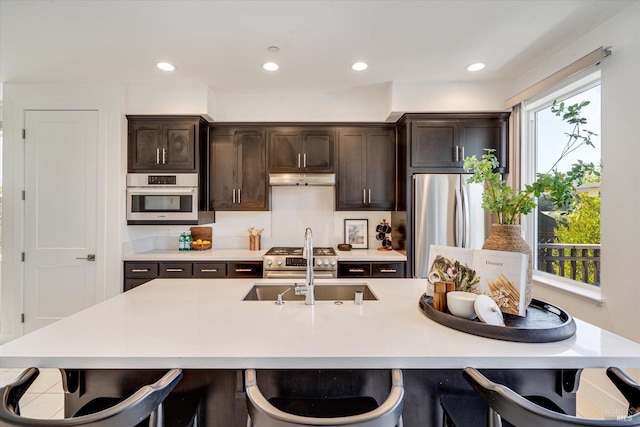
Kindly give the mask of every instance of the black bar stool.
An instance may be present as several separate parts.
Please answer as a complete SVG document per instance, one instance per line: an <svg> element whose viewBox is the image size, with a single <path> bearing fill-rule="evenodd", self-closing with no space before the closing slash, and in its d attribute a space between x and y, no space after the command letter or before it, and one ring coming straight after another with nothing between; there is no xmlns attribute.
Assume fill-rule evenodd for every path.
<svg viewBox="0 0 640 427"><path fill-rule="evenodd" d="M142 387L130 396L107 408L96 412L63 419L34 419L20 416L19 401L38 376L39 370L33 367L27 369L12 383L0 388L0 394L2 401L0 405L0 427L110 427L134 427L139 425L148 418L150 427L164 427L163 409L162 404L181 379L183 372L179 369L172 369L156 382Z"/></svg>
<svg viewBox="0 0 640 427"><path fill-rule="evenodd" d="M289 427L322 426L345 427L351 426L366 427L402 427L402 415L404 399L404 391L402 371L398 369L392 369L392 385L389 395L382 404L378 405L372 397L351 397L330 399L313 399L313 402L304 402L303 410L296 413L285 412L277 406L282 408L285 403L280 401L276 398L267 400L257 386L256 371L248 368L245 372L246 399L249 416L247 422L247 427Z"/></svg>
<svg viewBox="0 0 640 427"><path fill-rule="evenodd" d="M488 427L498 427L503 426L503 419L518 427L568 427L575 426L598 427L607 427L640 426L640 385L634 381L618 368L607 368L607 375L623 394L629 403L628 415L623 414L611 419L592 419L582 418L557 412L538 405L526 399L504 385L495 383L488 379L476 369L468 367L464 369L463 375L490 409L486 411L475 412L476 425L478 420L486 419ZM451 408L447 408L443 405L446 415Z"/></svg>

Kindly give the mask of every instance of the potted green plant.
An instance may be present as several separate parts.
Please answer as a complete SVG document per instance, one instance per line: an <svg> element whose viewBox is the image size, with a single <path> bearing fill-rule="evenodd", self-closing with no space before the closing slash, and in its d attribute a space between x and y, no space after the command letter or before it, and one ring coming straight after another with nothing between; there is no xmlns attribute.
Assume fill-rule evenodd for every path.
<svg viewBox="0 0 640 427"><path fill-rule="evenodd" d="M562 102L558 103L554 101L551 110L554 114L573 126L572 131L565 134L568 138L560 156L547 173L536 173L536 180L520 189L511 188L496 170L500 164L490 148L479 159L474 155L464 159L463 167L465 171L472 171L472 175L468 178L468 182L483 184L482 207L493 214L498 223L493 225L491 234L482 248L527 253L529 257L528 282L526 300L527 305L531 302L532 250L521 235L520 224L521 216L528 214L535 208L537 198L545 194L552 204L568 213L573 208L576 193L575 188L581 184L587 175L600 175L594 163L576 162L567 173L558 171L557 166L567 155L584 146L594 146L591 138L597 134L581 128L588 123L581 113L582 109L589 104L589 100L567 106Z"/></svg>

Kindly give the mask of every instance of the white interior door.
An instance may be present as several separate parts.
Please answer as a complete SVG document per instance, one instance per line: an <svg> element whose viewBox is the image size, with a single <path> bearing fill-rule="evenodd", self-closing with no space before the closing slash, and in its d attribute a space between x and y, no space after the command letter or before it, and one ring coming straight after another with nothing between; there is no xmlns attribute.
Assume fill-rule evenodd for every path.
<svg viewBox="0 0 640 427"><path fill-rule="evenodd" d="M25 226L24 235L25 249L24 272L24 332L27 333L92 305L95 301L96 263L91 257L96 255L96 222L98 111L25 111Z"/></svg>

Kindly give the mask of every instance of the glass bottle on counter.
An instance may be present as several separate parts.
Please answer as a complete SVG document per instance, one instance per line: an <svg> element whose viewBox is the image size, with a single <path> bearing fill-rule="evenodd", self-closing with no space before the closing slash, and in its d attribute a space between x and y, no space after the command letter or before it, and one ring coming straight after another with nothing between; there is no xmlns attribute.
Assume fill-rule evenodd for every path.
<svg viewBox="0 0 640 427"><path fill-rule="evenodd" d="M185 241L186 239L185 232L182 232L179 237L179 243L178 250L180 251L184 251L185 249Z"/></svg>
<svg viewBox="0 0 640 427"><path fill-rule="evenodd" d="M185 239L184 250L188 251L192 250L192 240L193 242L192 236L190 231L186 231L188 232L185 232Z"/></svg>

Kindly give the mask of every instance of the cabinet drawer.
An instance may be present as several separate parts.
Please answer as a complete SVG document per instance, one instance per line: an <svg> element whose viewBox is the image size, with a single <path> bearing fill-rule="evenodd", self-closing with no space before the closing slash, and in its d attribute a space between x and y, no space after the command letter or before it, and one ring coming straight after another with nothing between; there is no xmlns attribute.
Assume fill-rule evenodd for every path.
<svg viewBox="0 0 640 427"><path fill-rule="evenodd" d="M193 264L193 277L205 278L226 277L226 263L202 263L198 262Z"/></svg>
<svg viewBox="0 0 640 427"><path fill-rule="evenodd" d="M228 277L237 278L244 278L248 277L255 278L262 278L263 272L263 267L262 262L230 262L226 265L228 266Z"/></svg>
<svg viewBox="0 0 640 427"><path fill-rule="evenodd" d="M372 277L404 277L404 263L374 263L372 267L373 272Z"/></svg>
<svg viewBox="0 0 640 427"><path fill-rule="evenodd" d="M125 277L134 279L135 278L147 278L151 279L157 277L159 272L159 264L155 262L126 262L125 265Z"/></svg>
<svg viewBox="0 0 640 427"><path fill-rule="evenodd" d="M338 277L371 277L371 263L339 263L338 272Z"/></svg>
<svg viewBox="0 0 640 427"><path fill-rule="evenodd" d="M179 277L183 278L192 276L193 264L190 262L164 262L160 264L160 268L159 277L173 277L177 278Z"/></svg>

